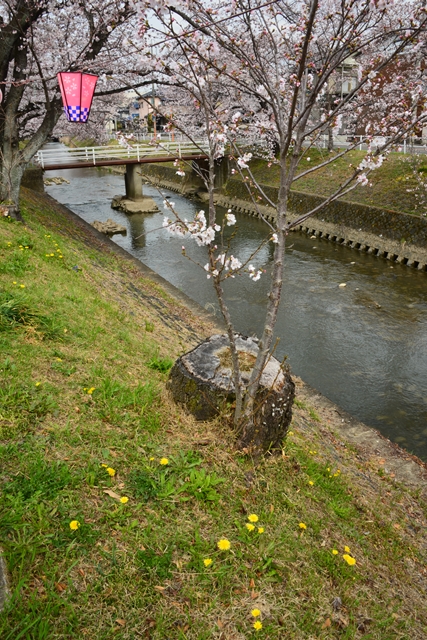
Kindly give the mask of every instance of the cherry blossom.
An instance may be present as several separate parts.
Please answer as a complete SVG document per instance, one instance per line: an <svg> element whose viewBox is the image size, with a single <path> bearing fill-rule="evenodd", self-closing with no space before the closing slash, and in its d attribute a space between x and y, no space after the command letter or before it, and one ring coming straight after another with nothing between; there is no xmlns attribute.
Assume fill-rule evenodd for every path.
<svg viewBox="0 0 427 640"><path fill-rule="evenodd" d="M169 5L149 0L155 21L148 15L140 34L157 42L154 52L157 82L164 83L165 113L175 129L193 140L205 138L208 148L208 169L198 172L207 189L209 206L203 219L196 215L194 222L179 221L179 212L175 212L176 221L167 225L169 231L176 230L206 247L208 260L203 267L217 294L233 353L234 326L226 305L222 284L225 279L246 271L255 287L265 269L258 261L259 248L245 261L232 256L232 240L224 232L235 223L235 217L229 209L217 230L219 216L215 203L215 179L218 163L225 153L230 157L230 177L239 177L247 189L249 199L266 228L265 243L272 242L272 260L265 306L265 322L260 337L261 348L247 389L242 389L238 362L232 374L237 392L235 425L244 424L239 443L249 445L255 394L260 374L269 356L275 321L282 293L285 247L288 233L333 200L346 194L358 185L369 186L369 174L380 166L390 149L414 128L427 119L423 97L426 91L423 60L426 30L426 14L421 3L404 0L400 2L339 0L302 0L294 6L282 0L267 5L260 0L213 4L207 0L180 0L179 4ZM326 201L292 220L288 216L288 203L291 186L298 188L298 179L325 167L347 153L347 149L333 150L333 136L339 133L354 136L348 150L363 142L368 148L365 158L355 166L350 163L341 185ZM279 198L276 203L255 179L251 167L256 157L265 158L268 167L280 166ZM266 218L260 203L267 204L275 214ZM325 143L328 147L323 155L310 150L322 148Z"/></svg>

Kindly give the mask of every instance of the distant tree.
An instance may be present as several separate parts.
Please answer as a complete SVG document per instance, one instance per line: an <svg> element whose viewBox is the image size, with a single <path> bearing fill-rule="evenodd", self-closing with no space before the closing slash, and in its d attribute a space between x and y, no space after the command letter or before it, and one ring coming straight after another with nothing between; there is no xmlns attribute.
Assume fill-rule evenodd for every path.
<svg viewBox="0 0 427 640"><path fill-rule="evenodd" d="M213 284L227 328L233 363L233 375L237 398L234 419L240 445L250 449L254 441L256 397L261 374L271 353L274 329L282 293L286 238L289 232L334 200L347 194L359 184L368 185L369 174L383 162L389 149L427 118L421 98L426 89L423 73L389 74L385 87L384 74L398 60L411 60L411 69L420 69L418 62L425 56L426 12L423 1L411 0L397 2L378 0L235 0L228 2L205 0L151 0L141 6L152 11L153 19L144 20L141 30L150 45L144 55L153 57L158 81L175 87L169 101L168 114L171 125L195 140L204 135L209 147L209 169L204 177L209 196L207 215L201 211L192 222L186 222L174 208L164 223L170 232L192 237L207 248L206 274ZM274 223L266 221L265 243L271 243L273 254L263 333L259 342L260 350L248 385L243 386L236 347L234 324L227 306L223 288L224 280L244 270L254 282L262 276L263 265L256 265L256 251L249 261L241 262L222 241L222 229L218 219L214 195L215 162L227 152L235 159L235 170L241 173L254 204L266 203L277 211ZM310 148L320 148L325 131L339 128L343 118L363 123L363 139L367 146L365 158L355 166L350 165L340 187L320 205L291 221L288 215L288 201L291 187L301 178L326 166L351 150L352 146L333 155L326 151L318 162L310 157ZM280 167L280 184L277 202L272 202L257 183L250 169L252 154L261 154ZM358 62L358 78L349 91L331 93L330 89L350 56ZM224 223L234 225L234 216L229 212Z"/></svg>
<svg viewBox="0 0 427 640"><path fill-rule="evenodd" d="M60 71L87 71L101 75L96 94L103 97L95 100L89 123L69 125L64 124L58 131L74 134L84 131L87 137L102 136L105 122L118 101L117 94L132 85L142 82L146 72L143 67L137 72L133 71L133 61L138 50L137 40L133 39L137 22L135 3L131 0L0 0L0 87L4 96L0 106L0 201L13 203L15 215L19 217L19 190L23 172L33 156L49 137L63 112L56 75Z"/></svg>

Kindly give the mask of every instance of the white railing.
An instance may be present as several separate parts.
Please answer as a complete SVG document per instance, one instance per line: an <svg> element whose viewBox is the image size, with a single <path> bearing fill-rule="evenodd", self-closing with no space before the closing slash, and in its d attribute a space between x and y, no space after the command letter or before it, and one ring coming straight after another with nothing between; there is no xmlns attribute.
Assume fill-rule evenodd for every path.
<svg viewBox="0 0 427 640"><path fill-rule="evenodd" d="M394 151L398 151L405 154L427 154L427 139L416 138L413 136L409 136L395 145ZM335 149L351 147L361 150L367 150L368 146L366 142L366 136L356 135L339 135L333 137L333 143ZM371 143L371 148L375 149L383 144L387 141L387 137L375 137ZM325 134L321 136L318 146L322 148L327 148L328 144L328 136Z"/></svg>
<svg viewBox="0 0 427 640"><path fill-rule="evenodd" d="M166 157L171 156L171 158L202 154L206 153L208 149L207 141L185 142L177 142L161 141L158 145L152 144L139 144L130 146L129 148L120 146L92 147L77 148L73 149L64 147L60 148L44 149L38 151L34 158L34 162L43 168L53 165L63 164L65 165L77 163L90 163L96 166L107 160L134 160L138 162L151 157Z"/></svg>

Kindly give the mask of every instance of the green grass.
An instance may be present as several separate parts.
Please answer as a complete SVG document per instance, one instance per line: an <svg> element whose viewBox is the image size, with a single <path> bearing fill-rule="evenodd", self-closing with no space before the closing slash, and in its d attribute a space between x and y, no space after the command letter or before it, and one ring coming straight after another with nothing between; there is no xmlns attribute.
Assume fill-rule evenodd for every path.
<svg viewBox="0 0 427 640"><path fill-rule="evenodd" d="M30 228L2 219L0 233L0 305L3 328L0 332L0 540L11 577L12 601L0 617L1 640L109 639L190 640L272 638L421 639L426 637L425 590L425 504L417 496L371 466L370 461L349 448L339 447L322 411L296 398L292 428L281 452L256 463L233 449L233 438L226 420L199 424L174 405L165 389L166 375L177 356L192 347L196 330L201 339L215 330L143 278L133 265L106 249L41 196L26 192L23 209ZM18 274L1 265L14 264L13 254L25 256ZM254 630L253 609L260 609L261 631ZM350 566L343 557L347 545L357 564ZM229 540L230 549L218 549L219 540ZM29 249L18 248L24 240Z"/></svg>
<svg viewBox="0 0 427 640"><path fill-rule="evenodd" d="M421 203L414 190L417 184L414 174L411 168L411 157L402 153L392 152L386 159L382 166L369 175L370 186L358 186L351 192L345 196L345 200L417 215L426 214L426 207ZM332 193L348 178L364 157L366 152L354 150L323 168L309 174L293 183L294 190L326 197ZM250 164L250 169L259 183L271 186L279 186L279 166L273 164L270 168L265 160L254 158ZM297 175L317 164L319 164L332 155L326 150L309 149L301 160L297 171ZM420 175L424 175L427 170L427 158L424 154L416 157L415 164ZM333 153L334 157L341 150L337 149ZM236 173L235 178L239 179L240 175Z"/></svg>
<svg viewBox="0 0 427 640"><path fill-rule="evenodd" d="M425 188L416 189L418 183L414 173L414 169L424 181L427 170L427 158L426 154L414 155L392 152L387 157L382 166L369 175L369 186L358 186L343 198L347 201L356 202L370 206L381 207L395 211L417 215L425 215L427 211ZM353 150L341 158L337 158L327 166L311 173L293 183L293 190L327 197L337 189L351 174L365 156L365 151ZM279 164L268 165L267 161L254 157L250 163L250 169L256 180L261 184L275 187L279 187ZM297 170L297 175L331 157L335 157L341 150L337 148L332 154L326 150L309 149L301 160ZM236 173L232 179L241 179L240 173ZM164 163L164 166L173 167L173 163Z"/></svg>

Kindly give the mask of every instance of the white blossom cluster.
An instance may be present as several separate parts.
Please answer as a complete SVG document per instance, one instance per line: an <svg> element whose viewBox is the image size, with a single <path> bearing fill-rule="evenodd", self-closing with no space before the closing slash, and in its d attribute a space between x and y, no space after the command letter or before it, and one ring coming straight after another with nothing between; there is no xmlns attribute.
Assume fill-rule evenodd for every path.
<svg viewBox="0 0 427 640"><path fill-rule="evenodd" d="M248 168L249 168L248 162L250 161L252 157L252 153L247 153L242 156L238 158L237 159L237 163L241 169Z"/></svg>
<svg viewBox="0 0 427 640"><path fill-rule="evenodd" d="M362 170L363 172L357 176L357 181L363 186L367 186L369 183L366 173L363 171L367 169L367 170L371 171L379 168L383 164L384 160L384 155L380 154L376 159L371 156L368 153L365 158L362 160L358 166L358 169Z"/></svg>
<svg viewBox="0 0 427 640"><path fill-rule="evenodd" d="M203 268L207 271L207 279L209 279L213 276L218 276L220 272L225 271L236 272L242 268L242 264L239 259L231 255L228 258L224 252L218 255L215 261L215 266L213 270L208 262ZM230 273L230 277L234 277L234 273Z"/></svg>
<svg viewBox="0 0 427 640"><path fill-rule="evenodd" d="M236 224L236 219L235 215L231 213L231 209L230 208L227 212L227 213L225 216L227 226L232 226Z"/></svg>
<svg viewBox="0 0 427 640"><path fill-rule="evenodd" d="M215 232L220 231L221 227L219 225L207 226L205 214L203 210L200 210L196 215L193 221L188 221L187 219L174 221L171 220L167 217L165 217L162 226L167 229L168 232L179 237L190 237L195 240L196 244L199 246L209 245L215 240ZM174 203L169 203L165 202L165 207L173 209Z"/></svg>
<svg viewBox="0 0 427 640"><path fill-rule="evenodd" d="M249 275L250 278L254 281L255 281L259 280L262 274L262 270L258 269L257 271L255 268L251 263L248 267Z"/></svg>

